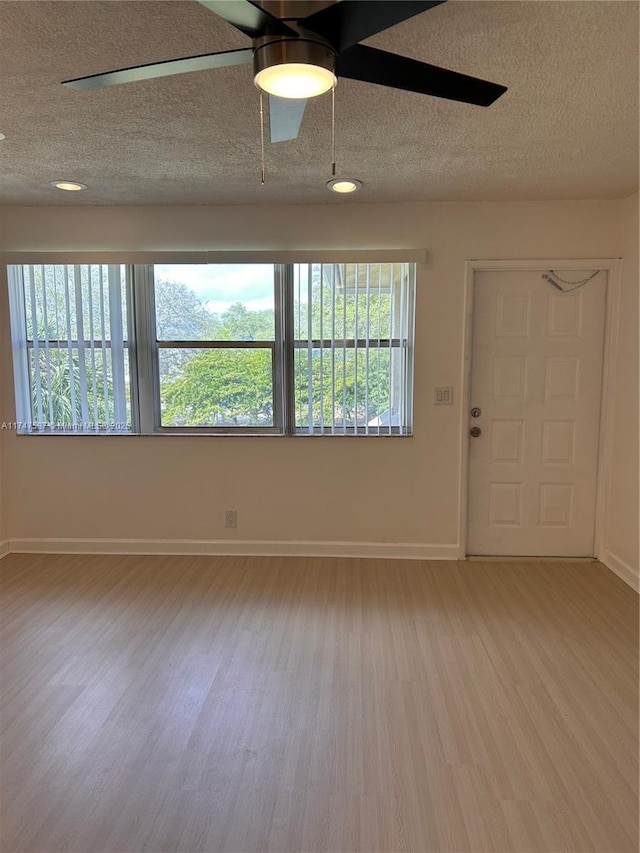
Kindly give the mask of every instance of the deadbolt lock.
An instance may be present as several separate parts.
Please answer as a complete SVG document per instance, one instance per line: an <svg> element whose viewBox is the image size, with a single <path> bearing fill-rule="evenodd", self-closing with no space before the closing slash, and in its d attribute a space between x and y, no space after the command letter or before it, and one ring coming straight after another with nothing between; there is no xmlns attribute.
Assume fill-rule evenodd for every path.
<svg viewBox="0 0 640 853"><path fill-rule="evenodd" d="M481 431L480 427L475 426L470 429L470 436L474 438L476 438L480 436L482 431Z"/></svg>
<svg viewBox="0 0 640 853"><path fill-rule="evenodd" d="M477 407L473 407L475 408L472 408L470 413L473 418L477 418L481 416L481 409Z"/></svg>

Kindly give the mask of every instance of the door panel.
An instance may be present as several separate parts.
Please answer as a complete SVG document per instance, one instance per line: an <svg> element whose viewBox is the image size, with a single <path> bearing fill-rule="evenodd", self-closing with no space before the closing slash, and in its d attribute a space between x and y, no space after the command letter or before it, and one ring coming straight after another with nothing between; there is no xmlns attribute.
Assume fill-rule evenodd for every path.
<svg viewBox="0 0 640 853"><path fill-rule="evenodd" d="M469 418L469 427L480 427L481 435L470 439L469 465L468 552L472 554L563 556L593 556L599 426L607 274L601 271L593 280L571 293L560 293L544 280L540 271L483 271L475 273L471 390L471 406L482 409L479 418ZM577 280L585 276L578 270L563 273L563 278Z"/></svg>

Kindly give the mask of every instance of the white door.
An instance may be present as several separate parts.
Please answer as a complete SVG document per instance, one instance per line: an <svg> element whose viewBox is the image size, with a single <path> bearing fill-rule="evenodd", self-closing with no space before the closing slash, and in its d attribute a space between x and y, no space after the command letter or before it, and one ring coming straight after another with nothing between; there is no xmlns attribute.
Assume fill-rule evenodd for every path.
<svg viewBox="0 0 640 853"><path fill-rule="evenodd" d="M480 436L469 438L468 554L486 555L593 556L606 290L606 271L599 272L592 280L570 292L562 292L543 279L541 271L477 271L474 277L474 302L471 383L471 407L481 410L477 418L468 413L468 429L479 428ZM560 273L564 280L579 281L591 273L574 270Z"/></svg>

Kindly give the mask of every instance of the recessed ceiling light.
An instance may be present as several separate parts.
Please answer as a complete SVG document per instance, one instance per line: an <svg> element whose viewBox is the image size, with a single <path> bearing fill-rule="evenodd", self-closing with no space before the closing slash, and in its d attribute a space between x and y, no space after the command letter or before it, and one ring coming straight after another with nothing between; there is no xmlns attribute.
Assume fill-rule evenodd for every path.
<svg viewBox="0 0 640 853"><path fill-rule="evenodd" d="M355 179L349 179L337 178L339 179L334 179L327 182L327 187L334 192L339 193L351 193L357 191L362 186L361 182Z"/></svg>
<svg viewBox="0 0 640 853"><path fill-rule="evenodd" d="M68 181L54 181L50 182L52 186L61 190L70 191L79 191L87 188L87 186L81 183Z"/></svg>

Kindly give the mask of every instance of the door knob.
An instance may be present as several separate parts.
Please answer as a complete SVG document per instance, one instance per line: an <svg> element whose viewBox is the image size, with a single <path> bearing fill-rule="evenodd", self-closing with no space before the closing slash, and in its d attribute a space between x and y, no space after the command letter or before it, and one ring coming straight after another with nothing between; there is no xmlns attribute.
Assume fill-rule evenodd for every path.
<svg viewBox="0 0 640 853"><path fill-rule="evenodd" d="M474 438L476 438L480 436L482 431L480 427L475 426L470 429L470 436Z"/></svg>

